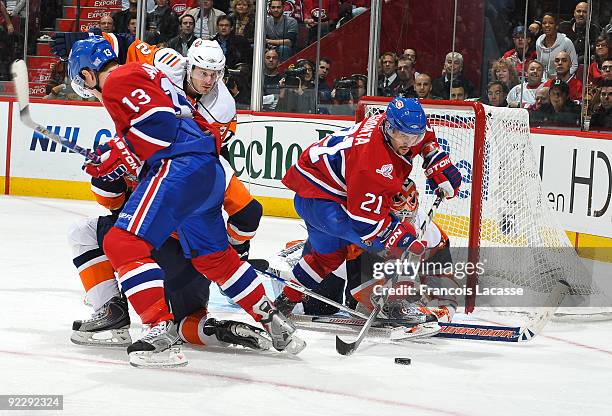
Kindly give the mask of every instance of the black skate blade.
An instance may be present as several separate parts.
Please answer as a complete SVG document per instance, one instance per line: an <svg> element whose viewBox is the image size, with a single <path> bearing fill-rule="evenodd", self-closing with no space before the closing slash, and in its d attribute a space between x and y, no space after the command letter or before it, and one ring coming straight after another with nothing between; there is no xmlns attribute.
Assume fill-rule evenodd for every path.
<svg viewBox="0 0 612 416"><path fill-rule="evenodd" d="M266 271L269 267L269 263L267 260L263 259L248 259L247 262L256 270L262 272Z"/></svg>
<svg viewBox="0 0 612 416"><path fill-rule="evenodd" d="M336 336L336 351L340 354L344 356L349 356L355 351L356 343L357 342L347 343L344 341L338 336Z"/></svg>

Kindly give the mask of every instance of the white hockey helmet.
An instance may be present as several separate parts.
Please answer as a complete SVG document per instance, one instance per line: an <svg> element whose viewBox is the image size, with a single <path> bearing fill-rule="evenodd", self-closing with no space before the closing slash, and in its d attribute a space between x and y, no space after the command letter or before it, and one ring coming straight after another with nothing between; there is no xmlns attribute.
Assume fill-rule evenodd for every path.
<svg viewBox="0 0 612 416"><path fill-rule="evenodd" d="M211 40L196 39L188 50L187 59L188 63L187 72L191 82L191 74L194 66L207 70L218 71L216 79L217 82L223 78L226 60L224 53L217 41Z"/></svg>
<svg viewBox="0 0 612 416"><path fill-rule="evenodd" d="M170 48L163 48L156 51L154 57L154 66L159 69L178 87L182 90L187 64L187 59L174 49Z"/></svg>

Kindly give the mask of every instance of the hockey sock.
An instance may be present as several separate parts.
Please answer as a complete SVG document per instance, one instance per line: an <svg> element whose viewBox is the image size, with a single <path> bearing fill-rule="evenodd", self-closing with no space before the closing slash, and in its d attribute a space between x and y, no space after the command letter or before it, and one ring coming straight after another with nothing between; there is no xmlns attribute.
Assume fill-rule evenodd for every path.
<svg viewBox="0 0 612 416"><path fill-rule="evenodd" d="M206 334L204 331L204 325L207 319L207 309L203 308L183 318L179 324L178 333L182 340L187 343L198 345L220 345L214 333L210 334Z"/></svg>
<svg viewBox="0 0 612 416"><path fill-rule="evenodd" d="M201 256L192 259L193 266L201 273L209 278L213 282L217 283L226 296L230 298L247 312L257 321L261 319L260 315L253 311L253 305L260 301L265 294L265 290L261 278L250 265L249 263L241 262L236 252L233 248L229 247L222 251Z"/></svg>
<svg viewBox="0 0 612 416"><path fill-rule="evenodd" d="M73 263L77 268L81 281L86 292L87 301L91 304L95 311L97 310L114 297L120 294L117 282L115 278L114 271L110 262L100 247L87 251L78 256L73 259Z"/></svg>
<svg viewBox="0 0 612 416"><path fill-rule="evenodd" d="M147 324L155 324L166 320L170 320L174 317L169 310L164 298L164 289L163 287L164 275L163 271L156 262L149 258L131 262L118 268L119 280L122 291L126 296L130 303L141 319L142 323Z"/></svg>
<svg viewBox="0 0 612 416"><path fill-rule="evenodd" d="M164 288L164 272L156 262L150 257L152 246L141 238L122 229L113 226L104 239L104 250L113 265L118 273L122 292L126 295L130 303L139 316L143 324L155 324L161 321L174 319L165 301Z"/></svg>

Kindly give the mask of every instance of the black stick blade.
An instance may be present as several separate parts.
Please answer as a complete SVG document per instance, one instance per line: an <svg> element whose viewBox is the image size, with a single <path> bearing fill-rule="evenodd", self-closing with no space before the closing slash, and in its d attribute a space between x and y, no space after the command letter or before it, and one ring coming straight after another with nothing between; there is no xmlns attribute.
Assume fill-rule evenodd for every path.
<svg viewBox="0 0 612 416"><path fill-rule="evenodd" d="M345 356L349 356L350 355L355 351L356 343L357 342L348 343L344 342L340 337L336 336L336 351L340 354Z"/></svg>

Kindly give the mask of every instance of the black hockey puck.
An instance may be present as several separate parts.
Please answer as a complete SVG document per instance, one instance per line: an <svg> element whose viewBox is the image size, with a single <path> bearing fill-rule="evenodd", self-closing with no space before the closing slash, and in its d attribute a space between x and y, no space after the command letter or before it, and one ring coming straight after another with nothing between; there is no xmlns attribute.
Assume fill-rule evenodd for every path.
<svg viewBox="0 0 612 416"><path fill-rule="evenodd" d="M405 365L409 365L411 364L411 360L410 358L396 357L393 361L397 364Z"/></svg>

